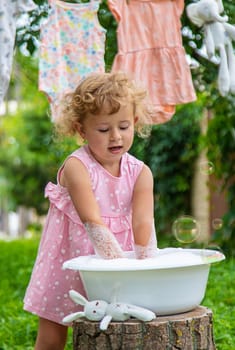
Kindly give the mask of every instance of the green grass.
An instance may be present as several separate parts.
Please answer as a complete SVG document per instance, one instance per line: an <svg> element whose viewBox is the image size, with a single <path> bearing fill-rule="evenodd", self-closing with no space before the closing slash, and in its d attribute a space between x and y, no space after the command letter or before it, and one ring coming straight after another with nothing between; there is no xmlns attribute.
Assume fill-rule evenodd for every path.
<svg viewBox="0 0 235 350"><path fill-rule="evenodd" d="M33 350L37 331L37 317L23 310L23 298L31 273L37 251L38 243L38 239L33 240L17 240L9 242L0 241L0 316L0 350ZM72 349L72 336L70 331L66 350Z"/></svg>
<svg viewBox="0 0 235 350"><path fill-rule="evenodd" d="M36 255L38 244L38 239L33 240L20 240L8 242L0 241L0 345L0 350L33 350L34 343L37 331L37 318L29 313L23 311L23 299L26 287L28 283ZM213 310L214 334L217 350L231 350L235 349L235 283L234 260L231 258L217 264L212 264L206 294L203 304ZM70 331L66 350L72 349L72 332Z"/></svg>
<svg viewBox="0 0 235 350"><path fill-rule="evenodd" d="M206 293L207 294L202 304L208 307L213 311L214 331L215 342L218 350L235 350L235 266L235 262L234 258L231 258L217 264L212 264Z"/></svg>

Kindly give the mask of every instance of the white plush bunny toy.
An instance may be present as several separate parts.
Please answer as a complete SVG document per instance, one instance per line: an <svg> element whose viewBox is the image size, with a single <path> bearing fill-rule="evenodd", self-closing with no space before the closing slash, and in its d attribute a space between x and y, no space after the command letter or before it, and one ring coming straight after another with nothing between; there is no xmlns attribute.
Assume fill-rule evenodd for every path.
<svg viewBox="0 0 235 350"><path fill-rule="evenodd" d="M218 88L221 95L224 96L230 92L235 94L235 57L232 42L235 38L235 27L227 22L229 17L220 15L224 10L222 0L200 0L185 7L187 15L191 21L193 23L199 27L203 27L205 35L205 40L204 40L208 57L211 58L215 55L216 48L219 52L220 60L218 75Z"/></svg>
<svg viewBox="0 0 235 350"><path fill-rule="evenodd" d="M130 318L130 317L134 317L142 321L150 321L157 317L153 312L147 309L136 306L130 304L120 303L107 303L106 301L100 300L89 301L85 298L79 293L74 290L70 290L69 294L72 300L76 303L84 306L84 311L80 312L76 312L66 316L63 319L63 323L69 323L75 321L82 317L86 317L88 320L95 321L100 321L100 330L106 330L109 324L112 320L117 321L124 321Z"/></svg>

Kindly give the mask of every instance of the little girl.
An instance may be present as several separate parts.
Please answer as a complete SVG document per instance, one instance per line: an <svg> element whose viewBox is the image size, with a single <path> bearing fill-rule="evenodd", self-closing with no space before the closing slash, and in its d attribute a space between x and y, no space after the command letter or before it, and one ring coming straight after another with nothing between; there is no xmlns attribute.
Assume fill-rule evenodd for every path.
<svg viewBox="0 0 235 350"><path fill-rule="evenodd" d="M62 322L63 317L78 310L79 306L74 304L69 298L68 293L71 288L85 295L79 273L71 270L62 270L63 261L82 255L97 254L104 259L123 258L123 251L134 250L138 259L142 259L154 256L157 251L153 214L153 178L150 169L141 161L127 153L132 145L135 130L142 136L148 135L151 115L146 99L146 91L138 87L122 73L102 73L89 76L80 83L74 92L66 95L59 118L55 121L58 132L65 135L79 135L85 144L70 155L58 170L57 185L49 182L44 193L49 198L50 206L36 261L24 300L24 309L39 316L39 327L35 350L63 350L66 342L67 328Z"/></svg>

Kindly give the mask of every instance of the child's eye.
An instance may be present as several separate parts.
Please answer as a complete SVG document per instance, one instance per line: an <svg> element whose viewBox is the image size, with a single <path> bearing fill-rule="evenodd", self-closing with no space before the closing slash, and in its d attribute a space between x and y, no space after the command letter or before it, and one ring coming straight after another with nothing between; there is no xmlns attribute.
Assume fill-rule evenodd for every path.
<svg viewBox="0 0 235 350"><path fill-rule="evenodd" d="M108 132L109 129L99 129L98 131L103 133Z"/></svg>
<svg viewBox="0 0 235 350"><path fill-rule="evenodd" d="M122 122L119 126L120 130L125 130L129 128L130 124L125 122L123 124Z"/></svg>
<svg viewBox="0 0 235 350"><path fill-rule="evenodd" d="M128 129L128 126L120 126L120 129L123 130Z"/></svg>

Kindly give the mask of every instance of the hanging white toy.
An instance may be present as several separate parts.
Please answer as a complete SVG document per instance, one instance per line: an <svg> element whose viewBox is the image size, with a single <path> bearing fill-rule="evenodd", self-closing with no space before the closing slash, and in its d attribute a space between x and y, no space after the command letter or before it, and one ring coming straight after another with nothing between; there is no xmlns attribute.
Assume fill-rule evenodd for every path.
<svg viewBox="0 0 235 350"><path fill-rule="evenodd" d="M189 4L186 8L186 13L192 23L199 27L203 27L205 35L205 39L204 40L207 54L210 59L215 55L217 49L219 52L220 60L218 74L218 88L221 95L224 96L230 92L235 94L235 57L232 42L235 38L235 26L228 23L228 16L221 16L221 14L224 10L222 0L199 0L197 3Z"/></svg>
<svg viewBox="0 0 235 350"><path fill-rule="evenodd" d="M85 298L79 293L74 290L70 290L69 294L71 299L77 304L85 306L83 311L73 313L64 317L63 319L63 323L69 323L77 320L80 318L84 317L92 321L100 321L100 330L106 330L109 324L112 320L117 321L124 321L132 317L136 318L142 321L150 321L157 317L153 312L147 309L133 305L129 304L115 302L113 303L107 303L106 301L100 300L89 301Z"/></svg>

